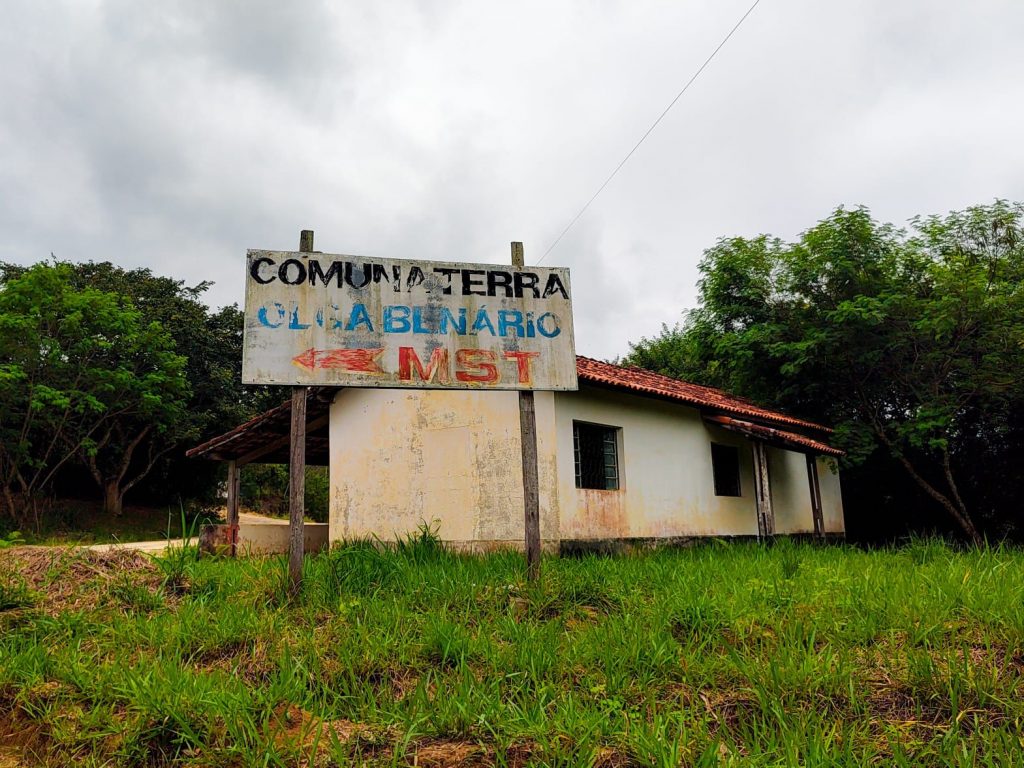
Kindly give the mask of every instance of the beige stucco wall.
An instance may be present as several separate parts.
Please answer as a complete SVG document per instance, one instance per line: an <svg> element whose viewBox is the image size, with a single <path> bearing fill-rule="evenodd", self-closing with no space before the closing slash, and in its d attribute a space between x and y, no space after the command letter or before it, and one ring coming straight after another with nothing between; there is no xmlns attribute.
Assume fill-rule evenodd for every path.
<svg viewBox="0 0 1024 768"><path fill-rule="evenodd" d="M583 387L578 393L556 395L556 416L558 423L560 492L563 500L562 539L638 538L702 535L757 535L751 450L744 437L705 425L696 409L656 400ZM572 422L576 420L620 428L620 491L581 490L575 487ZM720 497L714 495L710 445L712 441L740 447L740 497Z"/></svg>
<svg viewBox="0 0 1024 768"><path fill-rule="evenodd" d="M518 393L465 391L340 389L331 408L330 431L331 461L330 539L379 537L387 541L416 531L424 522L435 528L442 539L450 542L522 546L524 533ZM557 541L558 511L554 494L554 417L552 392L535 393L538 433L541 535L550 542Z"/></svg>
<svg viewBox="0 0 1024 768"><path fill-rule="evenodd" d="M836 460L819 456L817 460L820 490L822 500L824 531L830 534L841 534L845 532L840 477Z"/></svg>
<svg viewBox="0 0 1024 768"><path fill-rule="evenodd" d="M639 538L708 535L758 535L751 442L741 435L704 424L696 408L584 386L576 393L556 393L555 398L558 427L558 473L562 515L561 532L562 539ZM582 490L575 487L572 429L574 419L619 428L620 491ZM773 448L769 452L769 468L777 533L811 533L814 528L804 454ZM740 497L723 497L714 495L711 441L740 447ZM826 532L840 533L844 530L838 473L833 472L828 461L819 458L819 472Z"/></svg>
<svg viewBox="0 0 1024 768"><path fill-rule="evenodd" d="M805 533L813 533L814 526L806 459L803 454L773 447L768 450L768 459L776 533L782 534Z"/></svg>
<svg viewBox="0 0 1024 768"><path fill-rule="evenodd" d="M769 454L769 467L777 533L813 533L813 517L805 456L800 453L770 447ZM835 460L825 457L817 457L816 461L822 502L824 529L826 533L844 533L844 523L839 474Z"/></svg>
<svg viewBox="0 0 1024 768"><path fill-rule="evenodd" d="M751 447L746 437L705 424L696 408L583 386L578 393L536 392L542 539L550 546L561 539L653 538L706 535L757 536ZM331 410L331 540L377 536L386 540L413 532L424 522L434 526L443 540L486 547L523 544L523 504L517 392L498 392L348 389L339 391ZM579 490L575 487L572 421L576 420L619 427L620 491ZM771 448L769 459L777 533L796 533L813 531L805 458L802 454ZM740 447L741 497L719 497L714 494L710 442L714 441ZM839 479L825 459L818 462L826 532L843 532Z"/></svg>
<svg viewBox="0 0 1024 768"><path fill-rule="evenodd" d="M290 528L286 521L270 523L255 523L243 522L239 524L237 547L239 551L249 554L276 554L289 552ZM305 522L303 526L304 540L304 553L317 552L328 546L329 526L324 524Z"/></svg>

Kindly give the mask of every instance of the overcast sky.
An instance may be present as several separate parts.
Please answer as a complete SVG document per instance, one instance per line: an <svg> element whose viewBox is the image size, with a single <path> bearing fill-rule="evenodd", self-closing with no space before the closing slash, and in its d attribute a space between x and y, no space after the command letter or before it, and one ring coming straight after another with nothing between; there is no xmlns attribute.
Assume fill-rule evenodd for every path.
<svg viewBox="0 0 1024 768"><path fill-rule="evenodd" d="M534 263L750 5L751 0L677 0L673 2L234 2L108 2L6 2L0 41L0 260L30 263L55 255L66 260L109 260L126 267L142 266L192 282L211 279L210 304L241 303L246 248L297 249L299 229L314 228L318 251L388 257L508 263L510 240L524 240L527 263ZM841 205L867 204L879 219L900 223L916 213L940 213L999 197L1024 200L1024 3L1019 0L764 0L636 154L543 263L571 267L578 353L605 358L628 352L628 342L655 333L694 303L701 252L723 236L771 233L790 239Z"/></svg>

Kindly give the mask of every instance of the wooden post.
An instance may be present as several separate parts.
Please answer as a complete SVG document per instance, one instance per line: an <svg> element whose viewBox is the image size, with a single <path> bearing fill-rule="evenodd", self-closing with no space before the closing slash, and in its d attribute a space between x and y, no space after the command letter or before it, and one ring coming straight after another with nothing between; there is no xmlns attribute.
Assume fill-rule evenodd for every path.
<svg viewBox="0 0 1024 768"><path fill-rule="evenodd" d="M289 525L290 529L289 556L289 574L292 595L297 594L301 586L304 545L305 460L306 436L306 405L307 387L295 386L292 388L291 411L289 475ZM314 233L312 230L302 230L300 234L300 251L306 253L313 252Z"/></svg>
<svg viewBox="0 0 1024 768"><path fill-rule="evenodd" d="M226 520L230 542L230 554L233 558L237 553L237 546L239 519L240 468L235 460L229 460L228 465Z"/></svg>
<svg viewBox="0 0 1024 768"><path fill-rule="evenodd" d="M816 457L814 454L808 453L806 457L809 485L811 498L814 534L815 538L824 538L824 533L823 512L821 499L820 486Z"/></svg>
<svg viewBox="0 0 1024 768"><path fill-rule="evenodd" d="M755 490L759 538L769 538L774 536L774 513L772 505L767 445L759 440L753 440L753 446Z"/></svg>
<svg viewBox="0 0 1024 768"><path fill-rule="evenodd" d="M304 549L304 509L306 388L299 386L292 386L289 477L289 519L290 533L289 556L289 573L292 593L296 593L300 590Z"/></svg>
<svg viewBox="0 0 1024 768"><path fill-rule="evenodd" d="M519 395L519 406L521 437L524 499L525 547L527 566L527 580L532 581L540 579L540 566L541 546L539 512L539 491L535 399L533 390L520 390ZM511 242L512 266L525 267L523 244L519 242Z"/></svg>

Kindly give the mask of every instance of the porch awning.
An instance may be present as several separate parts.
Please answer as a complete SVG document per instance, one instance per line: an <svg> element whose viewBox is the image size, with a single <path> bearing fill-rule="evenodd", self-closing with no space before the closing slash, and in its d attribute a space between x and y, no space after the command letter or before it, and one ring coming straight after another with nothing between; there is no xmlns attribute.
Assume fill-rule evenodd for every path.
<svg viewBox="0 0 1024 768"><path fill-rule="evenodd" d="M829 455L838 457L845 455L845 452L820 441L795 432L787 431L724 415L709 415L704 416L705 421L718 427L739 433L775 446L804 453Z"/></svg>
<svg viewBox="0 0 1024 768"><path fill-rule="evenodd" d="M291 399L263 413L231 430L185 452L189 458L202 458L219 461L234 461L240 466L253 462L287 464L289 460L290 449ZM330 406L338 387L309 387L307 395L306 464L313 466L327 466L329 462L328 426Z"/></svg>

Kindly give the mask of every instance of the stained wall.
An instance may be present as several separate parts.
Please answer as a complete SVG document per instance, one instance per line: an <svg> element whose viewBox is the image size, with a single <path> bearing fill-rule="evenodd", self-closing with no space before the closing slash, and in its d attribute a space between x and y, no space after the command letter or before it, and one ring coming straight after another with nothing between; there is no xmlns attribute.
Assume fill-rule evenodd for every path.
<svg viewBox="0 0 1024 768"><path fill-rule="evenodd" d="M754 536L758 535L751 442L744 436L704 423L697 408L583 385L578 393L555 393L562 539L657 538L709 535L724 536ZM813 520L804 454L772 447L768 460L777 533L813 533ZM618 428L620 489L616 491L576 489L573 448L573 420ZM738 447L740 463L740 497L715 496L711 451L712 442ZM819 458L818 463L826 533L844 532L839 479L833 462Z"/></svg>
<svg viewBox="0 0 1024 768"><path fill-rule="evenodd" d="M522 546L524 532L518 392L344 389L339 391L331 408L330 432L331 460L330 539L379 537L387 541L416 532L425 522L445 541L486 549L496 546ZM558 513L555 486L553 398L551 392L536 392L535 397L538 431L541 536L550 543L557 541Z"/></svg>
<svg viewBox="0 0 1024 768"><path fill-rule="evenodd" d="M751 445L744 436L705 424L697 410L683 405L585 386L575 393L536 392L542 540L549 549L560 540L757 535ZM523 546L523 509L518 394L514 392L340 389L331 410L331 539L405 536L427 522L446 541L483 550L501 546ZM772 448L768 453L777 533L807 533L814 531L804 454ZM618 491L576 489L573 444L573 420L617 427L620 483ZM711 458L712 441L740 449L740 497L715 496ZM819 473L826 533L842 533L844 526L838 474L829 460L819 459Z"/></svg>
<svg viewBox="0 0 1024 768"><path fill-rule="evenodd" d="M563 500L562 537L572 539L639 538L702 535L757 535L754 494L752 456L748 442L740 435L705 425L696 409L651 399L592 388L584 388L571 395L555 394L558 431L560 495ZM573 450L573 420L620 428L620 489L616 491L576 489ZM710 445L712 441L740 448L740 497L714 496Z"/></svg>

